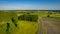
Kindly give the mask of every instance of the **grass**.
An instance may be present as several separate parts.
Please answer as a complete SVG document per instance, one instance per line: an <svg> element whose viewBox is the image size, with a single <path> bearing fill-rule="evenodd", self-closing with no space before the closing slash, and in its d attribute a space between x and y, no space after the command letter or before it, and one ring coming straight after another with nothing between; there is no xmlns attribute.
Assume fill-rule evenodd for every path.
<svg viewBox="0 0 60 34"><path fill-rule="evenodd" d="M11 21L11 17L14 16L16 19L17 15L19 16L24 14L18 14L14 12L0 12L0 19L1 17L0 22L0 34L37 34L39 30L38 23L39 22L34 22L26 21L22 21L22 20L17 22L18 26L19 27L15 27L14 23ZM6 28L7 24L6 25L7 22L10 23L9 31L6 31L7 27ZM5 21L5 19L6 19L6 20Z"/></svg>
<svg viewBox="0 0 60 34"><path fill-rule="evenodd" d="M18 27L15 27L13 23L10 21L10 27L8 32L6 32L6 23L0 25L0 34L7 34L5 33L12 34L34 34L38 33L38 29L39 31L38 27L39 29L38 24L36 21L36 23L34 22L22 21L18 21L17 25L18 23Z"/></svg>
<svg viewBox="0 0 60 34"><path fill-rule="evenodd" d="M15 27L11 20L10 20L12 15L13 16L16 18L18 16L23 15L25 13L21 13L11 12L6 11L8 12L0 12L0 34L38 34L39 29L38 22L34 22L24 21L21 20L17 22L18 26L19 27ZM32 15L37 15L41 17L47 17L48 13L47 11L43 11L39 12L29 13ZM51 14L50 16L51 18L60 19L60 14ZM45 28L44 24L42 19L43 32L43 34L46 34L46 26ZM7 27L5 26L7 26L6 23L9 22L10 23L10 27L8 32L6 32ZM8 20L5 20L6 19ZM17 16L16 16L16 15L17 15Z"/></svg>
<svg viewBox="0 0 60 34"><path fill-rule="evenodd" d="M38 28L38 23L25 21L18 21L18 24L20 28L19 31L20 29L19 33L22 34L35 34L37 32ZM17 33L18 33L18 32L17 31Z"/></svg>
<svg viewBox="0 0 60 34"><path fill-rule="evenodd" d="M15 27L14 24L11 21L10 19L11 19L11 16L17 17L15 16L17 14L18 16L23 15L22 13L21 14L20 13L19 14L15 12L0 12L0 17L2 18L0 20L1 22L0 22L0 34L38 34L38 31L39 31L38 22L18 21L17 25L18 24L18 27ZM7 27L6 27L7 26L6 24L8 22L10 23L10 27L8 32L6 32ZM30 13L31 15L38 15L38 12L37 13L35 12L34 13ZM7 19L7 20L4 20L4 19ZM42 13L41 13L42 14ZM1 20L2 20L2 21Z"/></svg>
<svg viewBox="0 0 60 34"><path fill-rule="evenodd" d="M59 19L60 19L60 14L53 14L49 16L52 18Z"/></svg>
<svg viewBox="0 0 60 34"><path fill-rule="evenodd" d="M46 11L40 11L39 13L38 11L38 16L45 17L47 16L48 12Z"/></svg>

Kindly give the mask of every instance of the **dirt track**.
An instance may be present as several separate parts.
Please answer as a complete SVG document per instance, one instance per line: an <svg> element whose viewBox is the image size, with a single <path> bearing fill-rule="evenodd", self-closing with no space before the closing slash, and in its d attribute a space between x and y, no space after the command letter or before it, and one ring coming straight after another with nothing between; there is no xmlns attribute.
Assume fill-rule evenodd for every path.
<svg viewBox="0 0 60 34"><path fill-rule="evenodd" d="M40 17L38 20L39 29L39 33L37 34L42 34L43 32L42 24L40 20Z"/></svg>

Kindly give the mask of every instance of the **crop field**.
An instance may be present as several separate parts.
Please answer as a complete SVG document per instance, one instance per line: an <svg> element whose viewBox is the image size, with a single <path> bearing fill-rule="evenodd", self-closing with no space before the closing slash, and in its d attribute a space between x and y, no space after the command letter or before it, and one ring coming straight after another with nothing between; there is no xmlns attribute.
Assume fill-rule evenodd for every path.
<svg viewBox="0 0 60 34"><path fill-rule="evenodd" d="M42 34L47 34L47 30L51 34L51 32L49 31L52 30L52 27L53 27L53 30L54 30L54 28L56 28L56 30L58 29L59 30L60 27L59 26L60 26L60 13L58 12L51 11L50 13L49 11L38 11L38 10L0 10L0 34L41 34L42 31ZM53 23L54 27L52 26ZM50 28L50 30L48 28ZM49 22L47 23L47 22ZM41 25L41 24L43 24ZM48 26L50 26L48 27ZM54 31L53 32L54 32ZM59 31L58 32L59 32Z"/></svg>

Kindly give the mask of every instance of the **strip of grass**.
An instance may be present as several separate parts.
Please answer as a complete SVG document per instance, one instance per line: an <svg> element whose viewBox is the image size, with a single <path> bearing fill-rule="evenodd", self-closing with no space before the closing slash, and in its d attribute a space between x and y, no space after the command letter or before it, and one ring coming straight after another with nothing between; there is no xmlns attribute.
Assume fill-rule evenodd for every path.
<svg viewBox="0 0 60 34"><path fill-rule="evenodd" d="M45 27L44 22L42 18L40 18L40 21L42 24L43 31L42 34L46 34L46 25Z"/></svg>

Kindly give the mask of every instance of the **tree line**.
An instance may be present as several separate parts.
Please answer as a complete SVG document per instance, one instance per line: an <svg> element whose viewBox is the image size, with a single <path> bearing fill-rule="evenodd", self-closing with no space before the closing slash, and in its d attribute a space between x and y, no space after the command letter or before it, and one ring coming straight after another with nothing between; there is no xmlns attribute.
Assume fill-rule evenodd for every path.
<svg viewBox="0 0 60 34"><path fill-rule="evenodd" d="M27 15L22 15L18 17L18 20L23 20L30 21L37 22L38 16L39 15L29 15L25 14Z"/></svg>

